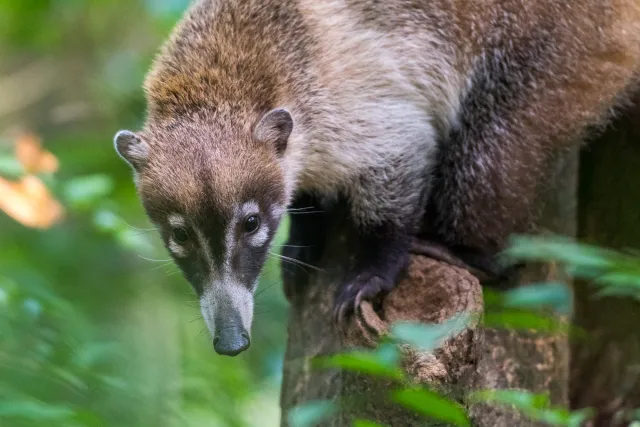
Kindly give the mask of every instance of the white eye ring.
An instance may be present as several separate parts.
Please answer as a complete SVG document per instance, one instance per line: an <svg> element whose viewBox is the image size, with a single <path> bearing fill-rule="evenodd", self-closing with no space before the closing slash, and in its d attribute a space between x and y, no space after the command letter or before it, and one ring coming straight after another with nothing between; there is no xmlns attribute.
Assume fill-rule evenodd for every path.
<svg viewBox="0 0 640 427"><path fill-rule="evenodd" d="M175 255L176 257L183 258L187 256L187 250L182 246L175 241L173 237L169 239L168 246L169 251Z"/></svg>

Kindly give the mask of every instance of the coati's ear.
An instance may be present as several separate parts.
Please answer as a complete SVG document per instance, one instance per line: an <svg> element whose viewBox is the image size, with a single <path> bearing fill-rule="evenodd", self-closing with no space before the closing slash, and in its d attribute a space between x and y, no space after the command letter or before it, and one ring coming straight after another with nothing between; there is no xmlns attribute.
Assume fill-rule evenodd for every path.
<svg viewBox="0 0 640 427"><path fill-rule="evenodd" d="M116 150L122 158L128 162L135 170L139 170L147 161L149 150L148 144L137 135L132 132L124 130L117 133L114 138L114 143Z"/></svg>
<svg viewBox="0 0 640 427"><path fill-rule="evenodd" d="M258 123L254 129L254 137L257 141L274 144L278 155L283 155L287 145L288 139L293 129L294 122L292 116L286 109L279 108L269 111Z"/></svg>

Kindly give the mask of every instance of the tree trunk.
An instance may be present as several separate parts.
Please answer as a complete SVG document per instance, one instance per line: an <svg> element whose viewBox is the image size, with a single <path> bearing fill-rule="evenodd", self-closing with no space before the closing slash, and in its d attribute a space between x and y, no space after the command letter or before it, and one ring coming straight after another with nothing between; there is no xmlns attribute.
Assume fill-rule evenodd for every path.
<svg viewBox="0 0 640 427"><path fill-rule="evenodd" d="M640 408L640 302L627 298L594 298L595 289L584 283L577 283L576 288L575 324L587 331L588 340L575 340L572 345L571 390L571 403L573 407L595 407L604 412L600 419L600 425L612 425L611 417L617 412L627 409ZM582 241L608 247L619 249L633 248L640 249L640 95L635 98L635 105L609 127L605 134L589 145L581 154L580 172L578 236Z"/></svg>
<svg viewBox="0 0 640 427"><path fill-rule="evenodd" d="M312 273L304 289L298 289L291 301L288 339L281 396L282 425L287 426L287 411L301 403L317 399L332 399L341 404L339 413L322 426L350 426L356 417L395 427L443 424L419 418L390 403L385 396L392 385L381 380L340 371L317 370L311 367L311 358L356 347L373 346L391 323L402 320L439 323L460 312L483 313L482 289L477 279L465 270L432 260L419 254L413 254L408 276L385 298L380 309L375 311L371 304L363 303L358 314L346 332L337 334L331 326L333 298L338 284L351 264L353 233L343 222L345 212L338 210L330 216L325 250L319 265L324 271ZM487 328L474 324L431 354L407 352L403 367L417 383L427 384L466 404L463 393L474 389L497 388L515 388L549 393L554 404L568 404L568 343L565 335L545 335ZM542 192L543 212L539 226L555 233L573 235L575 226L575 199L577 164L577 152L567 153L557 160L552 185ZM469 407L474 425L486 427L537 425L513 411L487 405ZM521 283L559 278L559 269L531 265L522 276Z"/></svg>

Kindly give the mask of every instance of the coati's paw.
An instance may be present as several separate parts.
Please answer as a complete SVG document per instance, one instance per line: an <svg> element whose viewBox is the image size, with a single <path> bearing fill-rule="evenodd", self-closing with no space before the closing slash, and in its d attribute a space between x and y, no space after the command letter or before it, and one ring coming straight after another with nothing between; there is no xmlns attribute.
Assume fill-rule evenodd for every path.
<svg viewBox="0 0 640 427"><path fill-rule="evenodd" d="M339 289L336 297L334 309L334 321L336 325L340 325L347 320L349 316L356 312L361 302L365 300L372 301L383 296L390 291L395 286L392 281L374 273L361 273L351 280L346 281Z"/></svg>

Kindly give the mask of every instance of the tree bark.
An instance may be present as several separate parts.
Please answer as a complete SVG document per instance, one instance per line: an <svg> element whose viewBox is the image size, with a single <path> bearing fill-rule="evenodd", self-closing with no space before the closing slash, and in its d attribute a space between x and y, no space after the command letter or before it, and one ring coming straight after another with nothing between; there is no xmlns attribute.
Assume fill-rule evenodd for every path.
<svg viewBox="0 0 640 427"><path fill-rule="evenodd" d="M338 210L330 218L325 249L319 264L323 271L311 273L307 284L292 296L281 398L282 426L287 426L287 411L303 402L319 399L330 399L340 403L340 412L321 426L351 426L354 419L365 419L395 427L424 425L433 426L444 424L423 419L392 404L386 398L392 384L381 380L336 370L316 370L310 366L313 356L332 354L350 348L375 345L391 323L401 320L440 323L460 312L483 313L482 289L477 279L465 270L433 260L419 254L412 254L408 276L382 301L382 307L375 311L370 303L363 303L355 319L346 331L337 334L331 325L333 300L337 286L352 262L353 231L342 221L346 212ZM565 335L546 335L482 327L478 324L473 324L431 354L418 353L405 350L404 368L416 383L427 384L468 406L473 425L485 427L537 425L516 412L496 406L484 405L471 406L465 399L465 392L476 389L497 388L515 388L549 393L554 404L568 404L568 341ZM572 236L575 228L575 198L578 151L566 153L557 159L551 185L542 192L541 204L544 208L539 223L540 228ZM562 272L552 266L529 266L522 275L519 283L561 278Z"/></svg>
<svg viewBox="0 0 640 427"><path fill-rule="evenodd" d="M575 340L572 344L571 401L572 407L595 407L601 411L598 425L615 425L611 418L622 411L640 407L640 302L627 298L594 298L594 288L585 283L576 283L575 323L587 332L587 340ZM613 123L604 134L585 148L581 154L580 172L578 237L585 242L618 249L640 248L640 94L635 97L634 106L630 108Z"/></svg>

